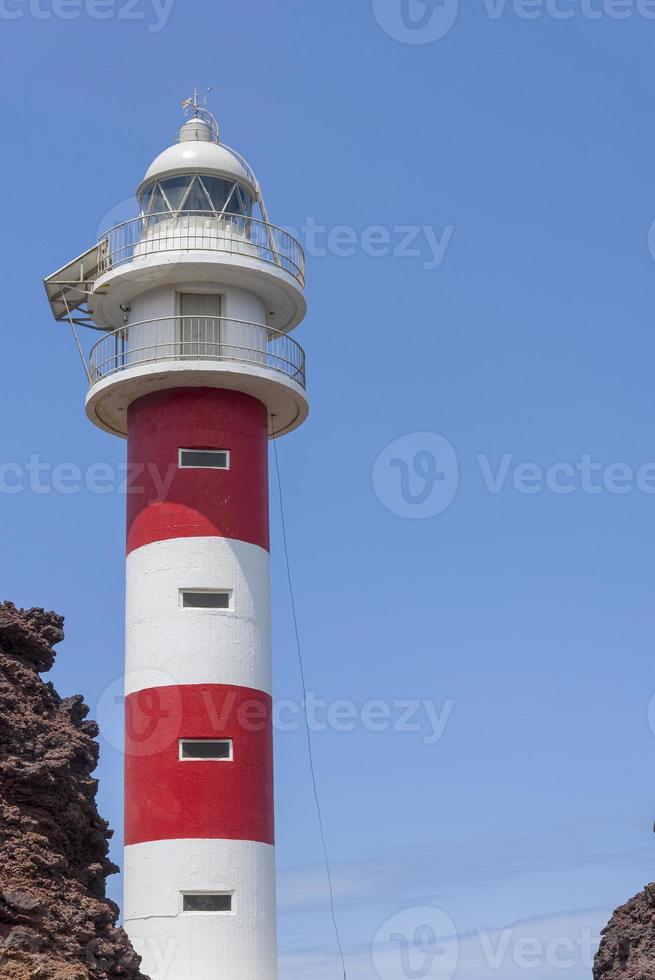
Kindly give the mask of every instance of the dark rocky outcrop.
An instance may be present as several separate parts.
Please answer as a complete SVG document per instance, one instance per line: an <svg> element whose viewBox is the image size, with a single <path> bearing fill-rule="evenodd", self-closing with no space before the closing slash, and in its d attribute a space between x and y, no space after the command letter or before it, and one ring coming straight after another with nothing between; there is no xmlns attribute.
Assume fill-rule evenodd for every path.
<svg viewBox="0 0 655 980"><path fill-rule="evenodd" d="M616 911L603 933L600 948L596 957L593 973L594 980L655 980L655 884L650 884L642 892Z"/></svg>
<svg viewBox="0 0 655 980"><path fill-rule="evenodd" d="M91 778L98 762L97 724L87 719L88 709L81 696L64 699L38 675L51 669L55 658L53 647L63 639L63 618L39 609L20 610L10 603L0 603L0 977L15 980L143 980L139 960L123 930L115 927L120 910L105 897L105 879L119 870L108 858L108 843L113 833L96 808L97 781Z"/></svg>

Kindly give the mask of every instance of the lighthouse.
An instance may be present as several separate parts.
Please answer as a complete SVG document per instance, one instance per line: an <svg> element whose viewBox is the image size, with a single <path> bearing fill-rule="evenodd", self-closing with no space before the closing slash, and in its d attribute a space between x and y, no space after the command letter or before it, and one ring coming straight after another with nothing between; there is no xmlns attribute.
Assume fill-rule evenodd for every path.
<svg viewBox="0 0 655 980"><path fill-rule="evenodd" d="M218 125L198 93L184 103L188 114L175 142L154 159L137 188L134 217L104 231L95 245L44 281L55 320L70 326L87 376L86 416L99 428L127 440L128 465L126 563L124 925L152 980L273 980L277 977L268 491L268 442L299 427L308 415L304 351L289 334L305 318L304 257L298 241L270 221L259 183L244 157L221 141Z"/></svg>

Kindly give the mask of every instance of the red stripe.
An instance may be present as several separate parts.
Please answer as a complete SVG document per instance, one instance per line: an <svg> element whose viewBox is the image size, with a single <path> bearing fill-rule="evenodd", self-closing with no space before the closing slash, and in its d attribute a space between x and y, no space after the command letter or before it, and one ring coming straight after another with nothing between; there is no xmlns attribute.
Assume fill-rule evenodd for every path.
<svg viewBox="0 0 655 980"><path fill-rule="evenodd" d="M246 688L221 685L191 685L187 686L153 688L130 695L126 700L126 733L125 838L128 845L150 841L182 839L232 839L274 843L272 700L266 693ZM233 740L234 760L229 762L179 761L179 738L206 739L229 738Z"/></svg>
<svg viewBox="0 0 655 980"><path fill-rule="evenodd" d="M127 496L128 553L148 543L182 537L219 536L245 541L269 549L268 496L268 449L267 412L265 406L254 398L241 392L221 389L185 388L157 392L140 398L130 406L128 416L128 466L130 475ZM179 448L213 448L231 450L230 470L196 469L178 469Z"/></svg>

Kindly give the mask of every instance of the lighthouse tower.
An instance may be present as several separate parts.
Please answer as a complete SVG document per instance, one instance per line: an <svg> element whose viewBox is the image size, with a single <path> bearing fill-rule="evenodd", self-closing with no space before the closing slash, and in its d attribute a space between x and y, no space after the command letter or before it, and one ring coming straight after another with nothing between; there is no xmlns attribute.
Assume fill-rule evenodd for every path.
<svg viewBox="0 0 655 980"><path fill-rule="evenodd" d="M288 334L306 315L303 251L293 237L270 223L258 181L245 159L220 141L217 123L195 94L177 141L154 160L137 189L138 215L104 232L97 244L44 281L55 319L70 323L88 374L87 416L97 427L126 439L130 474L127 496L126 723L124 925L143 961L142 971L155 980L275 980L276 944L268 501L268 441L298 427L307 417L304 351ZM87 356L80 324L103 333Z"/></svg>

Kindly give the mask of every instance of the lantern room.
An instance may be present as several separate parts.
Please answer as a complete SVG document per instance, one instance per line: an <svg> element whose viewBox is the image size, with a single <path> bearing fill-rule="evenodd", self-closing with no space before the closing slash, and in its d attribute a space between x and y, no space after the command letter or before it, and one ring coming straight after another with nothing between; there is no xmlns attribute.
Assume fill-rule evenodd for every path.
<svg viewBox="0 0 655 980"><path fill-rule="evenodd" d="M220 141L217 120L194 101L194 116L182 125L177 140L154 159L136 190L137 216L103 231L96 246L46 280L46 288L56 319L69 320L74 329L81 323L107 333L88 354L89 393L86 412L99 427L125 435L128 404L136 397L175 384L245 389L268 405L272 435L293 429L307 417L304 352L287 334L306 316L303 249L291 234L270 222L262 191L252 168L239 153Z"/></svg>

